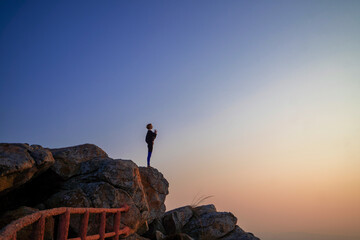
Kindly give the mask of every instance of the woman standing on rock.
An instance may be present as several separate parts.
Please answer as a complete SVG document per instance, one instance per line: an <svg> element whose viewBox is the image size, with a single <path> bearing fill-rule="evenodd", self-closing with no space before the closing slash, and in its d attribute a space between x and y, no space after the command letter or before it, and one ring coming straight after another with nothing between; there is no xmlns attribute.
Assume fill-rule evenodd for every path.
<svg viewBox="0 0 360 240"><path fill-rule="evenodd" d="M148 130L145 140L148 146L147 166L148 167L150 167L150 160L153 149L153 147L154 141L157 135L157 130L154 130L154 133L152 130L153 127L151 123L148 123L146 127Z"/></svg>

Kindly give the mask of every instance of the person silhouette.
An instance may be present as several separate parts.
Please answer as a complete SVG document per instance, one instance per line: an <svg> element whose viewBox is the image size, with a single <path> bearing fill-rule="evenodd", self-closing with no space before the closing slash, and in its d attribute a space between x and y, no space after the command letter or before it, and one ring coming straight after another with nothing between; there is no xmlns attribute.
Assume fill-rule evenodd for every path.
<svg viewBox="0 0 360 240"><path fill-rule="evenodd" d="M157 135L157 130L152 131L153 127L151 123L150 123L146 125L147 130L148 129L145 140L147 144L148 148L147 165L147 167L150 167L150 160L152 153L153 149L154 141Z"/></svg>

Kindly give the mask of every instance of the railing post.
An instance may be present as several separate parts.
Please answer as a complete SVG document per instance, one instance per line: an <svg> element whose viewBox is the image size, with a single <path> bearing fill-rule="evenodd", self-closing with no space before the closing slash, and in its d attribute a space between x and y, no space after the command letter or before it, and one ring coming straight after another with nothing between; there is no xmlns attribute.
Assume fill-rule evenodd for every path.
<svg viewBox="0 0 360 240"><path fill-rule="evenodd" d="M45 228L45 222L46 220L44 215L41 215L40 219L36 222L36 224L34 228L34 239L37 240L43 240L44 236Z"/></svg>
<svg viewBox="0 0 360 240"><path fill-rule="evenodd" d="M99 233L100 237L99 240L103 240L105 239L105 235L106 221L106 212L102 212L101 215L100 226Z"/></svg>
<svg viewBox="0 0 360 240"><path fill-rule="evenodd" d="M81 240L86 240L88 226L89 214L89 210L86 210L86 211L82 217L81 221L81 225L80 234Z"/></svg>
<svg viewBox="0 0 360 240"><path fill-rule="evenodd" d="M120 228L119 230L120 226L121 216L121 212L119 211L117 211L114 216L113 232L114 230L115 234L115 237L114 235L113 240L118 240L119 238L120 232Z"/></svg>
<svg viewBox="0 0 360 240"><path fill-rule="evenodd" d="M66 211L64 214L60 215L59 220L58 233L57 240L67 240L69 227L70 219L70 212L71 211L67 210Z"/></svg>

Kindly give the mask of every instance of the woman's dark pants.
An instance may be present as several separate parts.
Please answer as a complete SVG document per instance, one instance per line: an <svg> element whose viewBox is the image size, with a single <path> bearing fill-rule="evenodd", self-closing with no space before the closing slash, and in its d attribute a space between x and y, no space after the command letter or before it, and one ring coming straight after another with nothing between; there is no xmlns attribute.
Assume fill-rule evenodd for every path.
<svg viewBox="0 0 360 240"><path fill-rule="evenodd" d="M147 162L147 166L150 167L150 160L153 149L153 144L148 144L148 151Z"/></svg>

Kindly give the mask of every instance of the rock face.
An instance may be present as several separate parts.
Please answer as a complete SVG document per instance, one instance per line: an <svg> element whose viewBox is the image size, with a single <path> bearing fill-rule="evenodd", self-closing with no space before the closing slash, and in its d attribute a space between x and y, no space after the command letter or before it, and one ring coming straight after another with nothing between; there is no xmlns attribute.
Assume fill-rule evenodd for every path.
<svg viewBox="0 0 360 240"><path fill-rule="evenodd" d="M97 158L82 163L78 170L78 174L70 179L66 180L62 185L61 190L52 196L44 203L47 208L53 208L61 206L74 207L117 208L126 203L130 206L130 211L122 216L123 223L131 228L135 231L149 219L149 209L142 183L138 167L131 160L118 160L107 158Z"/></svg>
<svg viewBox="0 0 360 240"><path fill-rule="evenodd" d="M157 169L150 167L140 167L139 169L142 183L144 187L146 198L150 209L148 221L151 222L156 218L160 218L165 212L166 208L164 203L166 196L169 192L168 190L169 186L169 183Z"/></svg>
<svg viewBox="0 0 360 240"><path fill-rule="evenodd" d="M43 172L47 170L50 166L54 164L54 158L49 150L45 149L38 145L18 144L14 144L0 143L0 194L3 195L12 190L22 185Z"/></svg>
<svg viewBox="0 0 360 240"><path fill-rule="evenodd" d="M129 212L121 214L121 223L131 228L132 235L124 239L135 240L174 240L178 239L189 240L203 239L208 240L217 239L230 240L234 239L247 240L259 240L253 234L247 233L236 225L237 220L235 216L228 212L217 212L214 205L208 205L196 207L186 206L167 212L164 202L168 192L169 184L162 174L157 169L150 167L138 167L132 160L111 159L100 147L90 144L54 149L47 149L38 145L18 144L8 144L2 143L0 147L0 215L0 224L4 225L17 218L40 210L61 207L119 208L124 204L130 205ZM70 223L69 238L79 236L80 214L79 216L71 216ZM88 234L97 234L99 227L99 219L94 215L90 215L88 230ZM50 230L45 239L53 239L52 234L55 223L51 222L46 228ZM26 228L21 235L21 239L30 239L31 228ZM107 231L112 230L113 222L110 216L107 221Z"/></svg>
<svg viewBox="0 0 360 240"><path fill-rule="evenodd" d="M107 158L108 156L103 150L95 145L91 144L84 144L81 145L70 147L54 149L50 149L51 152L56 161L54 165L51 168L52 170L64 179L67 179L77 174L79 174L80 164L98 157L101 158Z"/></svg>

